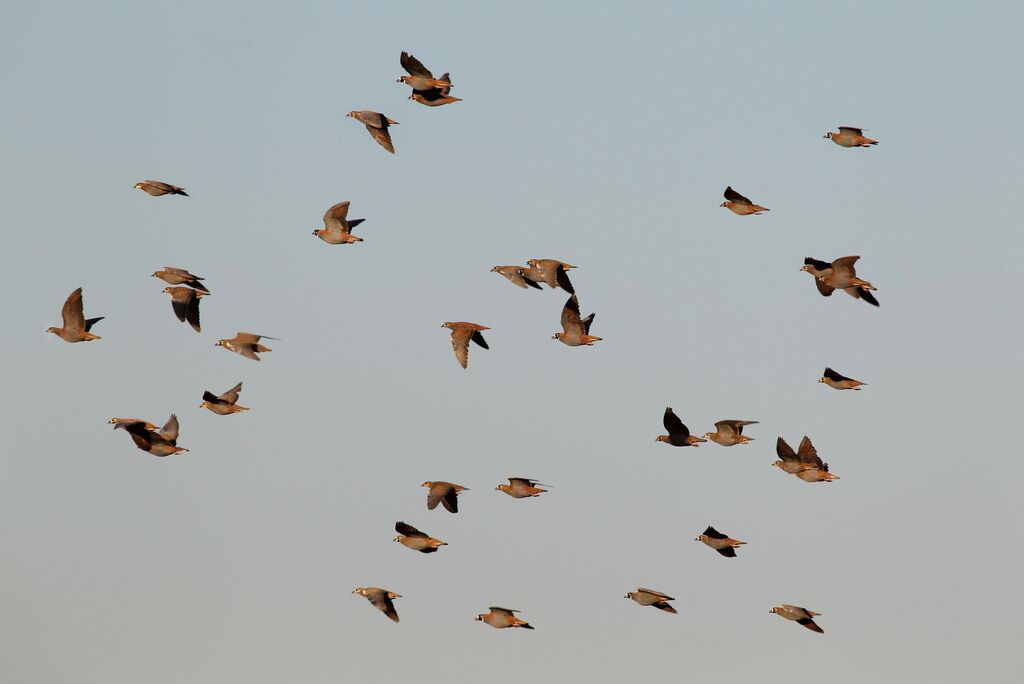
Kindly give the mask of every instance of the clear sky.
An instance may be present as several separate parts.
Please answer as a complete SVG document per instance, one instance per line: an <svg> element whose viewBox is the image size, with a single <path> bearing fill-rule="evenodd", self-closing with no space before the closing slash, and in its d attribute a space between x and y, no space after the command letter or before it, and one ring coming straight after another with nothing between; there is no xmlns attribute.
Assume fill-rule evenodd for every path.
<svg viewBox="0 0 1024 684"><path fill-rule="evenodd" d="M1010 682L1019 680L1024 526L1019 488L1021 395L1020 234L1022 14L1020 3L405 3L5 2L0 30L0 203L5 284L0 447L0 680L17 683L497 682L646 681ZM519 290L488 269L534 257L568 260L584 314L596 311L594 348L569 348L553 341L565 293ZM750 446L677 449L654 442L668 404L698 434L722 418L758 420ZM879 310L845 296L819 297L801 260L861 254L858 272L878 287ZM168 263L207 277L201 335L177 321L153 272ZM462 103L431 109L407 100L398 59L403 49L452 78ZM177 412L185 455L155 459L105 423L113 415L162 421ZM840 481L808 485L771 467L777 435L795 445L807 433ZM71 345L43 332L78 285L102 341ZM350 199L363 244L331 247L311 236L327 206ZM481 322L491 349L471 348L468 372L457 366L442 321ZM241 329L280 337L259 365L213 346ZM241 379L248 413L221 418L198 408L203 390L222 392ZM438 554L418 555L391 541L399 519L450 542ZM459 515L425 509L424 479L465 484ZM346 112L379 110L395 120L391 157ZM492 604L518 608L537 630L492 630L472 619ZM493 490L506 476L531 476L554 486L543 498L517 501ZM398 626L350 591L371 584L400 592ZM692 540L709 524L749 543L731 560ZM779 602L820 611L824 637L768 613ZM840 125L863 126L881 145L844 150L821 137ZM673 595L678 616L621 599L639 584ZM772 211L741 218L719 207L726 184ZM835 392L816 382L826 364L870 384L861 392ZM150 177L185 187L192 197L149 197L131 186Z"/></svg>

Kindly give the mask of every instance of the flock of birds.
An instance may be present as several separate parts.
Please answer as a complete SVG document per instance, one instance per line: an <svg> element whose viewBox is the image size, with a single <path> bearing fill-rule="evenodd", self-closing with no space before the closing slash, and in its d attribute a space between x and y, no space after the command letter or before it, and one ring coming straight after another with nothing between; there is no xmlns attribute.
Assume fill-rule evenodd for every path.
<svg viewBox="0 0 1024 684"><path fill-rule="evenodd" d="M570 347L589 346L603 339L589 334L596 314L582 318L576 292L567 272L577 267L557 259L531 259L524 265L493 266L492 270L522 289L562 289L570 295L561 312L561 330L552 337ZM854 268L859 256L844 256L830 262L807 257L801 270L812 275L818 292L827 298L837 289L877 307L873 284L858 277ZM709 440L725 447L745 444L753 439L742 432L758 421L726 419L715 422L715 431L696 437L669 406L662 417L666 433L655 440L677 447L694 447ZM171 296L173 314L201 333L200 299L211 294L201 277L181 268L167 266L151 274L170 285L162 291ZM138 448L158 458L189 451L177 445L180 423L173 413L161 428L143 419L114 417L108 423L127 432ZM437 78L414 56L402 51L399 63L409 73L397 80L413 88L409 98L430 108L462 101L449 94L453 86L448 72ZM779 458L773 465L807 483L828 482L839 479L819 456L810 439L804 436L795 452L780 436L775 447ZM46 330L71 343L102 339L90 331L103 317L85 318L81 286L70 293L61 310L63 325ZM334 246L364 241L350 232L365 219L347 219L350 202L344 201L331 206L323 216L324 228L313 231L313 235ZM452 347L459 365L467 369L470 341L488 350L482 332L491 328L475 322L446 322L441 326L450 330ZM388 128L398 123L378 111L353 111L346 115L362 123L375 141L392 154L396 152ZM272 351L259 341L277 338L240 331L233 338L219 339L215 345L259 362L260 354ZM400 520L395 525L397 543L426 555L448 544ZM458 495L469 488L445 481L426 481L428 511L442 506L451 513L458 513ZM238 403L242 382L219 395L204 390L200 407L222 416L249 410ZM402 597L393 591L373 586L356 588L352 593L362 596L394 622L400 621L392 599ZM695 538L728 559L736 556L736 549L746 543L709 527ZM517 610L495 606L474 618L496 628L534 628L516 615ZM499 484L495 489L517 499L537 497L548 490L535 479L511 476L508 484ZM816 632L824 633L814 620L819 613L794 605L780 604L769 611ZM864 136L862 129L844 126L823 136L841 147L870 147L878 142ZM723 206L739 216L758 215L768 210L729 187L725 189ZM641 587L623 597L674 614L671 595ZM171 195L189 196L183 188L162 181L144 180L133 187L155 197ZM859 390L865 383L845 376L828 367L818 381L838 390Z"/></svg>

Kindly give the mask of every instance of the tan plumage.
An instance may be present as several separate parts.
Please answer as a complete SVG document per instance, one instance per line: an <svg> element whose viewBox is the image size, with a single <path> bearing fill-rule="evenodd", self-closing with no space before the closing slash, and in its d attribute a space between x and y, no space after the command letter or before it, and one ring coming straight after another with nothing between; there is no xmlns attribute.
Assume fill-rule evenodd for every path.
<svg viewBox="0 0 1024 684"><path fill-rule="evenodd" d="M708 526L704 532L696 537L694 540L702 542L722 555L726 557L736 557L735 549L742 545L746 544L746 542L731 538L717 531L712 526Z"/></svg>
<svg viewBox="0 0 1024 684"><path fill-rule="evenodd" d="M208 288L200 282L205 278L189 273L186 269L182 269L164 265L163 270L159 270L153 273L150 277L157 277L171 285L186 285L209 294Z"/></svg>
<svg viewBox="0 0 1024 684"><path fill-rule="evenodd" d="M790 446L780 437L777 440L776 450L780 460L775 461L772 465L807 482L827 482L841 478L830 473L828 464L822 461L813 445L808 437L804 436L800 443L798 452L794 452Z"/></svg>
<svg viewBox="0 0 1024 684"><path fill-rule="evenodd" d="M604 339L588 334L596 314L592 313L586 319L581 319L577 296L573 294L565 304L561 316L561 324L564 332L556 333L551 337L571 347L584 346L590 346L595 342Z"/></svg>
<svg viewBox="0 0 1024 684"><path fill-rule="evenodd" d="M140 189L152 196L159 196L171 194L176 195L188 196L184 189L168 183L154 180L147 180L137 183L132 187L135 189Z"/></svg>
<svg viewBox="0 0 1024 684"><path fill-rule="evenodd" d="M204 401L200 404L199 408L205 408L218 415L228 415L249 410L248 408L237 404L242 386L240 381L232 388L220 395L215 395L208 391L204 391L203 396Z"/></svg>
<svg viewBox="0 0 1024 684"><path fill-rule="evenodd" d="M469 343L471 340L485 349L490 349L480 331L491 329L489 327L469 322L445 322L441 327L450 329L452 346L456 357L459 363L465 370L468 366Z"/></svg>
<svg viewBox="0 0 1024 684"><path fill-rule="evenodd" d="M63 305L61 312L63 327L49 327L46 332L53 333L63 340L70 343L97 340L102 338L89 332L93 325L105 317L98 317L85 320L82 295L82 290L80 286L70 294Z"/></svg>
<svg viewBox="0 0 1024 684"><path fill-rule="evenodd" d="M688 427L678 418L671 407L666 407L663 417L663 426L669 434L656 436L656 441L667 443L673 446L682 447L692 446L697 447L699 442L706 442L707 440L690 434Z"/></svg>
<svg viewBox="0 0 1024 684"><path fill-rule="evenodd" d="M500 484L494 490L501 491L516 499L536 497L548 490L537 487L539 482L530 478L510 477L508 485ZM550 487L550 485L542 485L545 487Z"/></svg>
<svg viewBox="0 0 1024 684"><path fill-rule="evenodd" d="M395 523L395 529L399 534L395 537L393 541L400 543L410 549L424 553L431 553L436 552L439 547L448 544L446 542L433 538L410 525L400 521Z"/></svg>
<svg viewBox="0 0 1024 684"><path fill-rule="evenodd" d="M758 215L762 212L770 210L768 208L754 204L749 199L735 191L731 187L727 187L724 193L726 200L720 206L725 207L737 215Z"/></svg>
<svg viewBox="0 0 1024 684"><path fill-rule="evenodd" d="M378 587L358 587L351 593L360 595L368 599L373 606L382 612L395 623L399 623L399 617L391 599L401 598L401 595Z"/></svg>
<svg viewBox="0 0 1024 684"><path fill-rule="evenodd" d="M759 421L731 420L722 420L715 423L716 432L709 432L704 434L704 437L722 446L730 446L738 444L744 444L754 439L742 434L743 427L747 425L757 424Z"/></svg>
<svg viewBox="0 0 1024 684"><path fill-rule="evenodd" d="M636 591L627 593L624 598L631 599L635 602L643 606L650 606L669 613L677 614L677 610L667 602L675 599L665 594L652 589L638 588Z"/></svg>
<svg viewBox="0 0 1024 684"><path fill-rule="evenodd" d="M350 229L362 223L366 219L347 219L350 202L344 201L334 205L327 210L323 216L324 228L314 230L313 235L318 237L323 241L332 245L353 243L364 241L361 237L353 236Z"/></svg>
<svg viewBox="0 0 1024 684"><path fill-rule="evenodd" d="M523 275L528 279L538 283L543 282L553 289L560 288L571 294L575 294L575 290L567 274L568 270L578 267L555 259L531 259L527 261L529 268L525 269Z"/></svg>
<svg viewBox="0 0 1024 684"><path fill-rule="evenodd" d="M863 130L859 128L840 126L838 132L827 132L823 137L831 140L837 145L848 148L853 147L867 147L878 144L878 141L863 136Z"/></svg>
<svg viewBox="0 0 1024 684"><path fill-rule="evenodd" d="M389 131L389 126L394 125L398 125L398 122L392 120L380 113L367 110L360 111L351 111L345 116L354 118L359 122L363 123L369 133L384 149L393 154L395 151Z"/></svg>
<svg viewBox="0 0 1024 684"><path fill-rule="evenodd" d="M837 289L841 289L855 299L862 299L869 304L878 307L880 304L871 291L875 288L865 281L860 281L868 285L853 284L839 288L835 287L852 281L849 276L853 271L852 264L860 257L844 257L837 261L841 262L842 273L837 275L833 262L822 261L811 257L807 257L801 270L810 274L815 278L815 285L821 295L828 297Z"/></svg>
<svg viewBox="0 0 1024 684"><path fill-rule="evenodd" d="M183 322L187 321L196 332L200 332L201 328L199 308L200 299L208 293L188 287L181 286L164 288L163 292L171 295L172 310L178 319Z"/></svg>
<svg viewBox="0 0 1024 684"><path fill-rule="evenodd" d="M817 381L838 390L859 390L861 386L865 386L867 383L844 376L835 371L831 367L826 367L823 376Z"/></svg>
<svg viewBox="0 0 1024 684"><path fill-rule="evenodd" d="M533 630L534 629L530 624L514 615L518 610L493 606L489 608L489 613L476 615L475 621L481 621L490 626L498 629L507 628L521 628Z"/></svg>
<svg viewBox="0 0 1024 684"><path fill-rule="evenodd" d="M278 338L243 332L238 332L234 338L223 339L216 341L215 346L220 346L253 360L257 361L261 360L257 353L263 353L272 351L271 349L259 344L259 340L263 338L277 340Z"/></svg>
<svg viewBox="0 0 1024 684"><path fill-rule="evenodd" d="M782 604L772 608L770 612L778 615L786 619L794 621L812 631L823 634L824 630L815 623L813 618L822 614L789 604Z"/></svg>
<svg viewBox="0 0 1024 684"><path fill-rule="evenodd" d="M122 428L127 431L138 448L149 453L154 456L162 457L182 452L186 452L189 450L176 445L179 433L179 424L176 415L172 414L164 426L158 431L152 428L152 424L145 421L134 419L111 419L115 429Z"/></svg>
<svg viewBox="0 0 1024 684"><path fill-rule="evenodd" d="M507 265L505 266L494 266L490 271L498 273L520 288L524 288L531 287L537 289L542 289L537 282L528 278L526 274L526 268L513 265Z"/></svg>
<svg viewBox="0 0 1024 684"><path fill-rule="evenodd" d="M443 481L426 481L420 486L428 488L427 503L428 510L434 510L440 503L451 513L458 513L458 495L463 491L468 491L467 487Z"/></svg>

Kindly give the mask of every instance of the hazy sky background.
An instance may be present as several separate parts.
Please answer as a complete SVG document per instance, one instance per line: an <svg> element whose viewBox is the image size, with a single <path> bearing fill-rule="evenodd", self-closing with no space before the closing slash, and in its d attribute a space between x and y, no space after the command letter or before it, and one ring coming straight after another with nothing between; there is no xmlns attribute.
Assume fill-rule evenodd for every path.
<svg viewBox="0 0 1024 684"><path fill-rule="evenodd" d="M316 3L273 7L257 3L4 2L0 34L0 196L5 282L0 497L0 680L17 683L752 681L1018 682L1024 561L1019 430L1021 402L1020 230L1022 14L1020 3L515 3ZM584 314L595 311L595 347L570 349L552 340L566 294L519 290L488 269L534 257L568 260ZM667 404L698 434L722 418L758 420L750 446L677 449L654 442ZM859 253L858 272L878 287L879 310L840 294L822 299L800 267L805 256L829 259ZM168 263L207 277L201 335L175 319L153 271ZM113 415L163 420L179 415L183 456L154 459L105 423ZM461 103L433 109L408 101L398 58L403 49L452 78ZM795 445L807 433L841 480L812 486L770 467L777 435ZM78 285L102 341L69 345L44 332ZM364 244L331 247L311 236L328 205L350 199ZM441 322L461 319L489 325L490 351L472 347L468 372L458 367ZM282 337L259 365L213 346L240 329ZM466 484L459 515L424 509L426 479ZM450 542L435 555L418 555L391 541L399 519ZM219 417L198 408L204 388L219 394L241 379L247 414ZM537 630L493 630L472 620L492 604L518 608ZM347 111L380 110L395 120L391 157ZM492 490L508 476L530 476L555 486L543 498L518 501ZM709 524L749 543L731 560L692 540ZM823 637L768 613L782 601L822 612ZM350 590L372 584L398 592L396 626ZM621 599L639 584L675 595L675 617ZM843 150L821 137L839 125L864 126L880 146ZM761 217L738 217L719 207L726 184L772 210ZM826 364L870 384L862 392L835 392L815 382ZM131 186L149 177L184 186L192 196L151 198Z"/></svg>

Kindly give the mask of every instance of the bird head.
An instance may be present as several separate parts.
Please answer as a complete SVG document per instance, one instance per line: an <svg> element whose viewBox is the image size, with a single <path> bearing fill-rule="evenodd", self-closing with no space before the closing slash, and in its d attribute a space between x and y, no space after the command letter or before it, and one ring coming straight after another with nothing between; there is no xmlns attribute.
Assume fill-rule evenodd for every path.
<svg viewBox="0 0 1024 684"><path fill-rule="evenodd" d="M833 135L833 133L832 132L828 132L822 137L825 139L831 139Z"/></svg>
<svg viewBox="0 0 1024 684"><path fill-rule="evenodd" d="M669 443L670 439L669 435L660 435L656 437L656 442L662 442Z"/></svg>
<svg viewBox="0 0 1024 684"><path fill-rule="evenodd" d="M481 621L484 619L484 615L483 614L479 614L473 619L476 621Z"/></svg>
<svg viewBox="0 0 1024 684"><path fill-rule="evenodd" d="M729 203L727 202L722 202L720 205L720 207L728 207L729 205Z"/></svg>
<svg viewBox="0 0 1024 684"><path fill-rule="evenodd" d="M58 334L61 332L58 328L53 327L50 327L44 332Z"/></svg>

